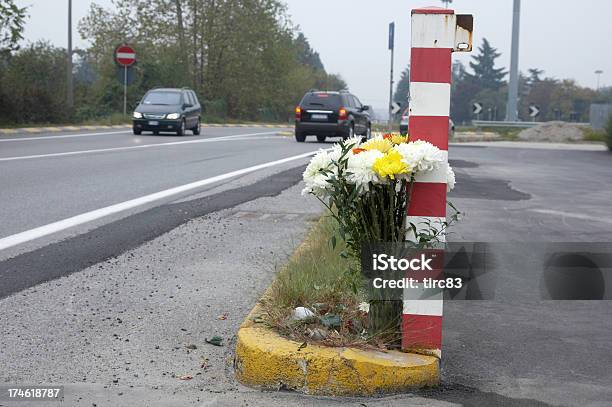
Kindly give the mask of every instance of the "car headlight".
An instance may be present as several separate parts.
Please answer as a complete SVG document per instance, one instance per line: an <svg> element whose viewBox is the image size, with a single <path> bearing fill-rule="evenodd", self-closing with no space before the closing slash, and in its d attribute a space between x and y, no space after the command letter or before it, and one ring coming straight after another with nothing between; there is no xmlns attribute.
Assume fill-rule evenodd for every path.
<svg viewBox="0 0 612 407"><path fill-rule="evenodd" d="M133 118L137 119L141 119L143 117L142 113L138 112L134 112L133 114Z"/></svg>
<svg viewBox="0 0 612 407"><path fill-rule="evenodd" d="M171 120L175 120L180 118L180 114L178 113L171 113L166 116L166 118Z"/></svg>

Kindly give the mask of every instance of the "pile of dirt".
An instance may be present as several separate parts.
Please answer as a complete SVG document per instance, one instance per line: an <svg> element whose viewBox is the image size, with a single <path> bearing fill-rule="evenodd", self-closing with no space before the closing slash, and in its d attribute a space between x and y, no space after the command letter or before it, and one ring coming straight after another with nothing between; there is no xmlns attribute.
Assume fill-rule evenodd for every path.
<svg viewBox="0 0 612 407"><path fill-rule="evenodd" d="M553 121L540 124L531 128L525 129L518 134L519 140L530 141L563 142L574 142L583 140L584 136L582 130L577 126L573 124L557 121Z"/></svg>

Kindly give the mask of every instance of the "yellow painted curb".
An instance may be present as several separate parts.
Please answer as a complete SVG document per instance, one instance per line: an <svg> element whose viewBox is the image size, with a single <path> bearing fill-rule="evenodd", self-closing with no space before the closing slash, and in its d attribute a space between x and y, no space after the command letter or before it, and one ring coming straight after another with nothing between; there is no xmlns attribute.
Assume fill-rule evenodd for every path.
<svg viewBox="0 0 612 407"><path fill-rule="evenodd" d="M59 127L55 126L47 127L32 127L26 128L4 129L0 129L0 134L13 134L24 133L28 134L46 132L74 131L85 130L116 129L120 129L131 128L131 125L81 125L77 126L63 126ZM293 127L290 125L253 124L212 124L202 123L202 127L243 127L266 128L284 128Z"/></svg>
<svg viewBox="0 0 612 407"><path fill-rule="evenodd" d="M263 324L253 322L254 318L261 313L257 305L239 329L237 336L235 371L237 379L245 385L266 390L289 389L313 395L338 396L366 396L396 393L426 387L439 385L439 361L436 357L396 351L375 351L350 348L335 348L311 345L302 348L300 343L283 338Z"/></svg>

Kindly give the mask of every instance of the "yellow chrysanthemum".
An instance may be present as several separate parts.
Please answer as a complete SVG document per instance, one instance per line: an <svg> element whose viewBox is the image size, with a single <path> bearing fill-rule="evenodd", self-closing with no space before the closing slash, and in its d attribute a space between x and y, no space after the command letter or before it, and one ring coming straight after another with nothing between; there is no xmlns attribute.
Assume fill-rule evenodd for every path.
<svg viewBox="0 0 612 407"><path fill-rule="evenodd" d="M402 157L400 153L394 150L390 150L389 152L382 157L377 159L374 163L372 169L382 178L386 178L395 179L396 175L406 174L410 172L410 168L402 161Z"/></svg>
<svg viewBox="0 0 612 407"><path fill-rule="evenodd" d="M368 141L359 147L363 149L368 151L373 150L377 150L383 153L385 153L390 150L394 146L390 140L379 138L373 138Z"/></svg>
<svg viewBox="0 0 612 407"><path fill-rule="evenodd" d="M391 137L391 141L394 145L398 145L403 143L407 143L408 142L408 138L407 136L403 136L399 134L392 134Z"/></svg>

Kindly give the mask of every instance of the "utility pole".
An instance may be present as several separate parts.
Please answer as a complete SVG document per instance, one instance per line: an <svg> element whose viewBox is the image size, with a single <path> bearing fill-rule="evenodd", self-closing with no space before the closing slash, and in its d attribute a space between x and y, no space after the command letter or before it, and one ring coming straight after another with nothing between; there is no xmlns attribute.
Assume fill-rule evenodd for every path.
<svg viewBox="0 0 612 407"><path fill-rule="evenodd" d="M389 111L388 127L388 131L391 132L392 130L392 126L393 122L392 121L393 117L392 108L393 100L394 70L394 39L395 23L393 22L389 24L389 42L388 47L391 52L390 73L390 83L389 104L388 113Z"/></svg>
<svg viewBox="0 0 612 407"><path fill-rule="evenodd" d="M518 90L518 71L519 49L520 17L520 0L514 0L513 11L512 41L511 56L511 63L509 83L506 117L506 121L518 121L517 112Z"/></svg>
<svg viewBox="0 0 612 407"><path fill-rule="evenodd" d="M68 0L68 34L67 57L67 107L71 113L74 105L73 86L73 67L72 58L73 54L72 47L72 0Z"/></svg>
<svg viewBox="0 0 612 407"><path fill-rule="evenodd" d="M600 78L602 73L603 75L603 70L597 70L593 73L595 73L597 77L597 91L601 90L600 89Z"/></svg>

